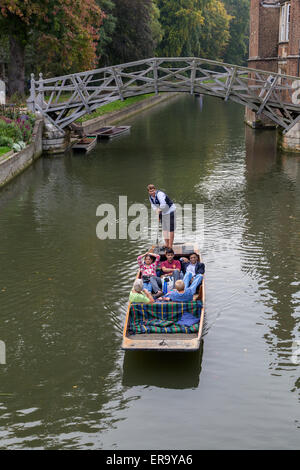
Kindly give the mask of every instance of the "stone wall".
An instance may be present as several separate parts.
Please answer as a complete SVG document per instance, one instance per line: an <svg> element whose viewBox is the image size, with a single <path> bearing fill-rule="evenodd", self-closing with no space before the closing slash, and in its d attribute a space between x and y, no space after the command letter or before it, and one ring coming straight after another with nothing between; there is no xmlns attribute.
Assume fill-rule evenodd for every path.
<svg viewBox="0 0 300 470"><path fill-rule="evenodd" d="M19 152L15 153L11 152L1 157L0 158L0 187L2 187L16 176L25 170L29 166L38 158L42 155L42 142L43 124L43 120L39 118L35 123L32 139L32 143L27 146L26 148Z"/></svg>
<svg viewBox="0 0 300 470"><path fill-rule="evenodd" d="M176 93L163 93L160 95L151 97L130 106L121 110L112 112L98 117L85 122L79 123L73 123L72 127L78 134L82 135L91 134L101 127L109 125L113 125L119 122L124 119L144 110L148 109L153 106L173 97L179 95Z"/></svg>
<svg viewBox="0 0 300 470"><path fill-rule="evenodd" d="M297 123L292 129L285 134L280 133L279 131L279 145L282 149L287 151L290 152L300 153L300 123Z"/></svg>

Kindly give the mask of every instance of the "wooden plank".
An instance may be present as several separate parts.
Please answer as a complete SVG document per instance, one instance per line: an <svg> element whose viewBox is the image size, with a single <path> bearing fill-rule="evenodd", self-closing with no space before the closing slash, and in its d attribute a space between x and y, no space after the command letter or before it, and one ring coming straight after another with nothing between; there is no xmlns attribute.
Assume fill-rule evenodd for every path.
<svg viewBox="0 0 300 470"><path fill-rule="evenodd" d="M275 77L264 98L263 97L263 101L257 113L259 115L261 114L265 106L269 99L271 94L275 88L277 84L278 79L278 75L277 77Z"/></svg>
<svg viewBox="0 0 300 470"><path fill-rule="evenodd" d="M227 101L230 95L233 85L234 82L236 77L237 71L237 67L235 67L232 72L229 84L228 85L225 98L225 101Z"/></svg>

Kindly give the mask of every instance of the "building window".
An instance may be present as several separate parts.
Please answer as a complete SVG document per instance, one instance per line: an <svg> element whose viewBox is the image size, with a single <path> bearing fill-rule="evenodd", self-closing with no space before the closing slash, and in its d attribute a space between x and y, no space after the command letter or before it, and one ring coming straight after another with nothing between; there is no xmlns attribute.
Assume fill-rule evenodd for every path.
<svg viewBox="0 0 300 470"><path fill-rule="evenodd" d="M279 42L288 42L289 40L290 19L290 3L285 3L281 6L280 19L280 27Z"/></svg>

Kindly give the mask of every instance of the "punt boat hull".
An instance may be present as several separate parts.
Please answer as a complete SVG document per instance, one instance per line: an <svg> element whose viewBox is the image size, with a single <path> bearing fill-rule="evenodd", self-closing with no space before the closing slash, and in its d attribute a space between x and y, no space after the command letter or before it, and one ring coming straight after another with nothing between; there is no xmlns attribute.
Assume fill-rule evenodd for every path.
<svg viewBox="0 0 300 470"><path fill-rule="evenodd" d="M91 136L86 136L81 139L72 146L72 150L75 152L87 153L89 152L96 146L97 142L97 136L95 135L89 135Z"/></svg>
<svg viewBox="0 0 300 470"><path fill-rule="evenodd" d="M130 316L130 311L131 303L129 302L126 315L123 331L122 349L126 350L145 351L167 351L190 352L199 350L203 328L205 312L205 280L204 276L198 294L196 294L193 299L202 302L202 309L200 317L198 333L193 334L187 333L157 334L153 333L137 334L131 334L129 330ZM173 248L175 253L175 257L187 256L193 252L197 253L200 259L200 254L197 246L184 244L175 244ZM138 271L136 279L140 279L140 271ZM151 252L155 251L155 247L152 247Z"/></svg>

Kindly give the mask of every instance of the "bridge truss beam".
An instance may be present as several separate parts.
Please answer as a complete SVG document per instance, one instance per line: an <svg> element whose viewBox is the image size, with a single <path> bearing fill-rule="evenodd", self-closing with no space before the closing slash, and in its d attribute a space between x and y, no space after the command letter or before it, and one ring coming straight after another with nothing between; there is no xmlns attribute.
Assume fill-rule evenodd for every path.
<svg viewBox="0 0 300 470"><path fill-rule="evenodd" d="M170 92L179 92L208 95L227 100L231 100L249 108L258 114L262 113L287 132L300 120L300 79L296 77L273 73L261 70L247 68L199 58L154 58L58 77L44 79L41 73L37 81L32 74L31 81L31 92L28 105L32 111L40 113L60 130L62 130L84 115L92 112L100 107L118 100L123 100L129 97L151 93Z"/></svg>

